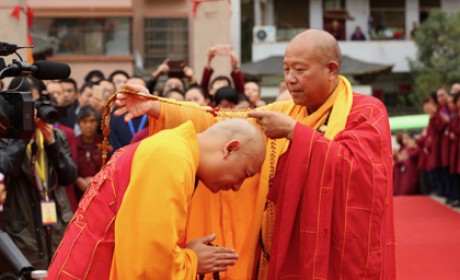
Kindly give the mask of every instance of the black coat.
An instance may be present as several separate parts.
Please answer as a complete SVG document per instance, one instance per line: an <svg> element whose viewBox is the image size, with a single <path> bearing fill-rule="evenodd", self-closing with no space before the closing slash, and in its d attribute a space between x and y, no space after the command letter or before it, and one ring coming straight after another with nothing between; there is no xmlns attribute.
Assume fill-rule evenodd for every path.
<svg viewBox="0 0 460 280"><path fill-rule="evenodd" d="M73 214L64 187L74 182L77 177L77 168L71 157L64 133L55 129L55 142L44 146L49 166L47 171L48 183L50 187L58 185L50 194L50 199L54 200L56 204L58 221L56 225L51 226L51 243L47 243L47 229L41 225L41 197L33 181L31 160L26 151L28 140L14 140L0 139L0 172L5 175L5 184L7 192L7 196L4 206L3 218L5 230L32 265L37 269L46 269L49 261L57 247L64 233L65 229ZM52 254L48 253L49 248Z"/></svg>

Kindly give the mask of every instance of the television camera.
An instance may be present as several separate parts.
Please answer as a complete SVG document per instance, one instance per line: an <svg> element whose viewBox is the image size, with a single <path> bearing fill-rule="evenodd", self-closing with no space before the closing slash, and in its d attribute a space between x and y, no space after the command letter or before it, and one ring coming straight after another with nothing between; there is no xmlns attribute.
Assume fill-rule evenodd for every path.
<svg viewBox="0 0 460 280"><path fill-rule="evenodd" d="M25 139L29 139L35 131L34 110L36 108L38 117L49 123L53 123L58 120L61 110L52 105L48 96L41 95L40 99L34 102L31 92L18 91L14 89L0 92L0 138ZM44 61L38 61L32 64L23 61L17 50L23 48L30 48L28 47L19 47L14 44L0 42L0 57L9 55L16 54L20 60L13 59L11 64L5 65L4 59L0 58L0 80L9 77L26 77L31 76L38 79L51 80L68 78L71 72L70 67L66 64L56 62Z"/></svg>

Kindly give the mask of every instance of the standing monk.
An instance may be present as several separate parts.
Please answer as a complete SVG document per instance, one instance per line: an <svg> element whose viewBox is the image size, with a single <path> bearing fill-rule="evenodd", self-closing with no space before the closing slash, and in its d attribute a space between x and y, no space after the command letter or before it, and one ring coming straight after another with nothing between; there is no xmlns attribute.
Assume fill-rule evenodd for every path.
<svg viewBox="0 0 460 280"><path fill-rule="evenodd" d="M333 279L395 279L393 214L392 199L392 162L391 139L387 113L383 104L375 98L353 93L349 82L339 74L341 55L337 42L328 32L310 29L298 35L289 43L285 55L285 82L294 100L274 103L260 108L248 115L255 118L268 137L273 138L267 146L267 155L260 175L243 182L247 187L239 194L213 194L198 191L192 204L188 233L190 238L211 229L218 234L219 245L232 245L240 255L238 264L230 269L221 279ZM205 127L213 123L214 119L189 106L183 106L178 110L178 105L150 101L131 95L119 94L117 104L124 107L119 109L119 114L129 111L126 119L145 113L151 114L151 133L167 127L174 126L190 118L200 127ZM127 87L131 90L146 92L142 87ZM277 164L275 180L269 180L274 171ZM254 258L261 251L260 258Z"/></svg>

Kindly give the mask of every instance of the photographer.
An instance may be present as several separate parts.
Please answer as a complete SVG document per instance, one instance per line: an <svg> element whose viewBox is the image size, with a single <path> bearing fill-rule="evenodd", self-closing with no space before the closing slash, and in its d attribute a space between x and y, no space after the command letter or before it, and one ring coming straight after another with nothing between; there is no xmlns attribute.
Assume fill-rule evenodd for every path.
<svg viewBox="0 0 460 280"><path fill-rule="evenodd" d="M40 118L35 117L36 132L31 139L22 140L10 139L0 139L0 172L6 176L5 185L8 193L4 205L3 217L5 224L4 229L35 269L46 269L59 243L67 225L73 215L69 203L64 186L74 182L77 176L76 166L72 159L64 134ZM21 82L22 78L15 77L11 82L10 89L25 91L31 91L32 85L31 78L25 78L20 88L16 88Z"/></svg>
<svg viewBox="0 0 460 280"><path fill-rule="evenodd" d="M162 90L160 90L160 96L168 91L173 88L177 88L184 92L186 91L185 83L183 77L187 81L188 87L196 86L198 85L192 67L186 66L184 61L178 60L172 60L166 59L163 63L159 65L157 69L152 73L151 78L147 83L147 87L151 93L154 93L157 82L160 77L167 74L169 76L165 82Z"/></svg>

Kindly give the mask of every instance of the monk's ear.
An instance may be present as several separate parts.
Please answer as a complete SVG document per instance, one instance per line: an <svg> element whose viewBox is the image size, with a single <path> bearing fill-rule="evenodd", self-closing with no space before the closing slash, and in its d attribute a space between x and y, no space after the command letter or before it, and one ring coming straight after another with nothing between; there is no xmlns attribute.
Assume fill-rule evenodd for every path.
<svg viewBox="0 0 460 280"><path fill-rule="evenodd" d="M327 66L329 71L331 75L335 77L338 76L339 72L339 66L337 62L333 60L332 60L328 62Z"/></svg>
<svg viewBox="0 0 460 280"><path fill-rule="evenodd" d="M239 151L241 148L241 144L239 140L233 139L231 140L225 144L224 149L224 158L227 158L231 153Z"/></svg>

